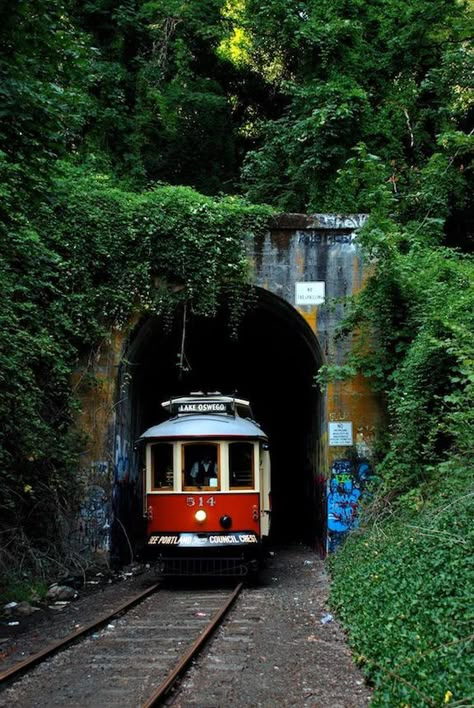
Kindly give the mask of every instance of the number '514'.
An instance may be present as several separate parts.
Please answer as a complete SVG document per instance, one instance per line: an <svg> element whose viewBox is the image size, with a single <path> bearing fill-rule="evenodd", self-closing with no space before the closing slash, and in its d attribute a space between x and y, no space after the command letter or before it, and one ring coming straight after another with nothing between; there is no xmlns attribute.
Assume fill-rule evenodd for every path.
<svg viewBox="0 0 474 708"><path fill-rule="evenodd" d="M193 506L203 507L205 504L213 507L217 504L214 497L209 497L205 499L201 496L197 497L193 496L186 498L186 503L188 507L195 507Z"/></svg>

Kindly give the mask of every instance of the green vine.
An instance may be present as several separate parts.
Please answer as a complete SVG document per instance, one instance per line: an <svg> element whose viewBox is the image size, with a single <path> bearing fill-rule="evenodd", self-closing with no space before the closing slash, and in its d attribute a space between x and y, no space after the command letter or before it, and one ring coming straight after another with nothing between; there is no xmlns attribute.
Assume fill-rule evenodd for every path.
<svg viewBox="0 0 474 708"><path fill-rule="evenodd" d="M70 379L82 355L93 350L113 328L122 329L134 313L151 313L172 318L186 306L188 316L213 316L224 299L230 310L229 325L234 332L249 299L249 272L245 241L265 229L271 209L253 206L238 198L211 199L185 187L158 187L140 193L123 190L104 175L90 174L64 164L35 215L18 217L0 232L6 246L2 251L0 285L3 307L0 346L0 367L5 385L0 392L0 414L4 423L0 437L1 530L9 535L20 525L22 533L50 539L58 536L52 529L58 506L76 504L81 497L76 475L82 442L72 427L78 405Z"/></svg>

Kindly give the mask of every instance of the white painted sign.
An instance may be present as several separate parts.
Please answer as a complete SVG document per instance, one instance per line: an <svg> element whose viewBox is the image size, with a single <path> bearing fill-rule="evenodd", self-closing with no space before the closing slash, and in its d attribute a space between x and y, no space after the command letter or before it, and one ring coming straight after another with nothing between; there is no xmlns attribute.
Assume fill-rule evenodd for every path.
<svg viewBox="0 0 474 708"><path fill-rule="evenodd" d="M353 442L352 422L329 422L329 446L351 446Z"/></svg>
<svg viewBox="0 0 474 708"><path fill-rule="evenodd" d="M304 282L295 282L295 305L318 305L324 303L325 299L325 281L304 281Z"/></svg>

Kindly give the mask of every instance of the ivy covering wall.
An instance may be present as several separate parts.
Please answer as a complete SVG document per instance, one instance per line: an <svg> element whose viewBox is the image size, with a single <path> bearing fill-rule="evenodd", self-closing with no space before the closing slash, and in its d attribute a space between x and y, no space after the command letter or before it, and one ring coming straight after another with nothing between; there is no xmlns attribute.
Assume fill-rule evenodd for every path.
<svg viewBox="0 0 474 708"><path fill-rule="evenodd" d="M47 560L67 552L68 540L61 525L81 498L79 455L86 443L74 424L78 404L71 377L81 358L93 351L112 328L123 328L135 311L170 316L186 300L189 313L212 316L224 298L231 308L230 328L235 326L244 303L244 286L248 279L245 240L263 231L271 209L250 205L238 198L209 199L188 188L159 187L137 194L114 187L106 176L92 176L66 164L60 167L34 217L20 216L3 234L1 291L2 299L2 319L0 357L3 385L0 395L0 415L3 422L0 438L1 529L3 534L1 561L5 574L21 557L25 570L40 566L43 551L45 567L49 567Z"/></svg>
<svg viewBox="0 0 474 708"><path fill-rule="evenodd" d="M442 246L444 220L430 217L429 202L423 220L405 220L389 194L387 201L375 207L361 240L368 255L374 258L375 273L353 308L346 326L357 331L360 338L346 366L369 375L386 404L387 428L379 432L377 478L367 502L361 531L352 535L331 561L333 579L331 603L348 628L356 660L376 687L373 706L431 706L468 704L472 683L472 615L469 594L474 582L473 543L474 490L473 485L474 377L474 297L472 257ZM417 198L432 199L431 188ZM432 214L443 213L439 203Z"/></svg>

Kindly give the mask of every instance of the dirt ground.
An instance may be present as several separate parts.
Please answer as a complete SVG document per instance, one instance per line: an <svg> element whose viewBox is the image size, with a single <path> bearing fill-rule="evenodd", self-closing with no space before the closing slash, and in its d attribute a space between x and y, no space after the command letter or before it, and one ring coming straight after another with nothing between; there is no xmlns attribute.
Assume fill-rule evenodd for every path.
<svg viewBox="0 0 474 708"><path fill-rule="evenodd" d="M323 562L310 551L302 546L275 550L261 585L248 588L239 596L236 607L208 647L167 703L178 708L218 708L229 705L246 707L305 706L313 708L358 708L369 704L372 692L353 663L342 629L327 609L328 579Z"/></svg>
<svg viewBox="0 0 474 708"><path fill-rule="evenodd" d="M113 610L157 581L155 573L151 570L138 565L116 573L108 572L104 569L99 572L90 574L86 586L77 578L77 598L70 602L30 603L40 609L29 616L18 616L13 613L8 616L0 616L0 673L32 654L95 621L108 612Z"/></svg>
<svg viewBox="0 0 474 708"><path fill-rule="evenodd" d="M342 630L327 608L328 579L323 562L310 550L302 546L275 549L259 585L247 587L239 597L235 607L177 689L169 696L168 704L181 708L196 706L203 708L218 708L229 705L239 707L310 706L314 708L356 708L369 705L371 691L354 665ZM104 581L61 609L42 611L21 620L19 625L9 626L5 617L0 624L0 672L51 642L86 624L145 588L155 580L153 573L149 570L137 575L123 575L120 581L111 583Z"/></svg>

